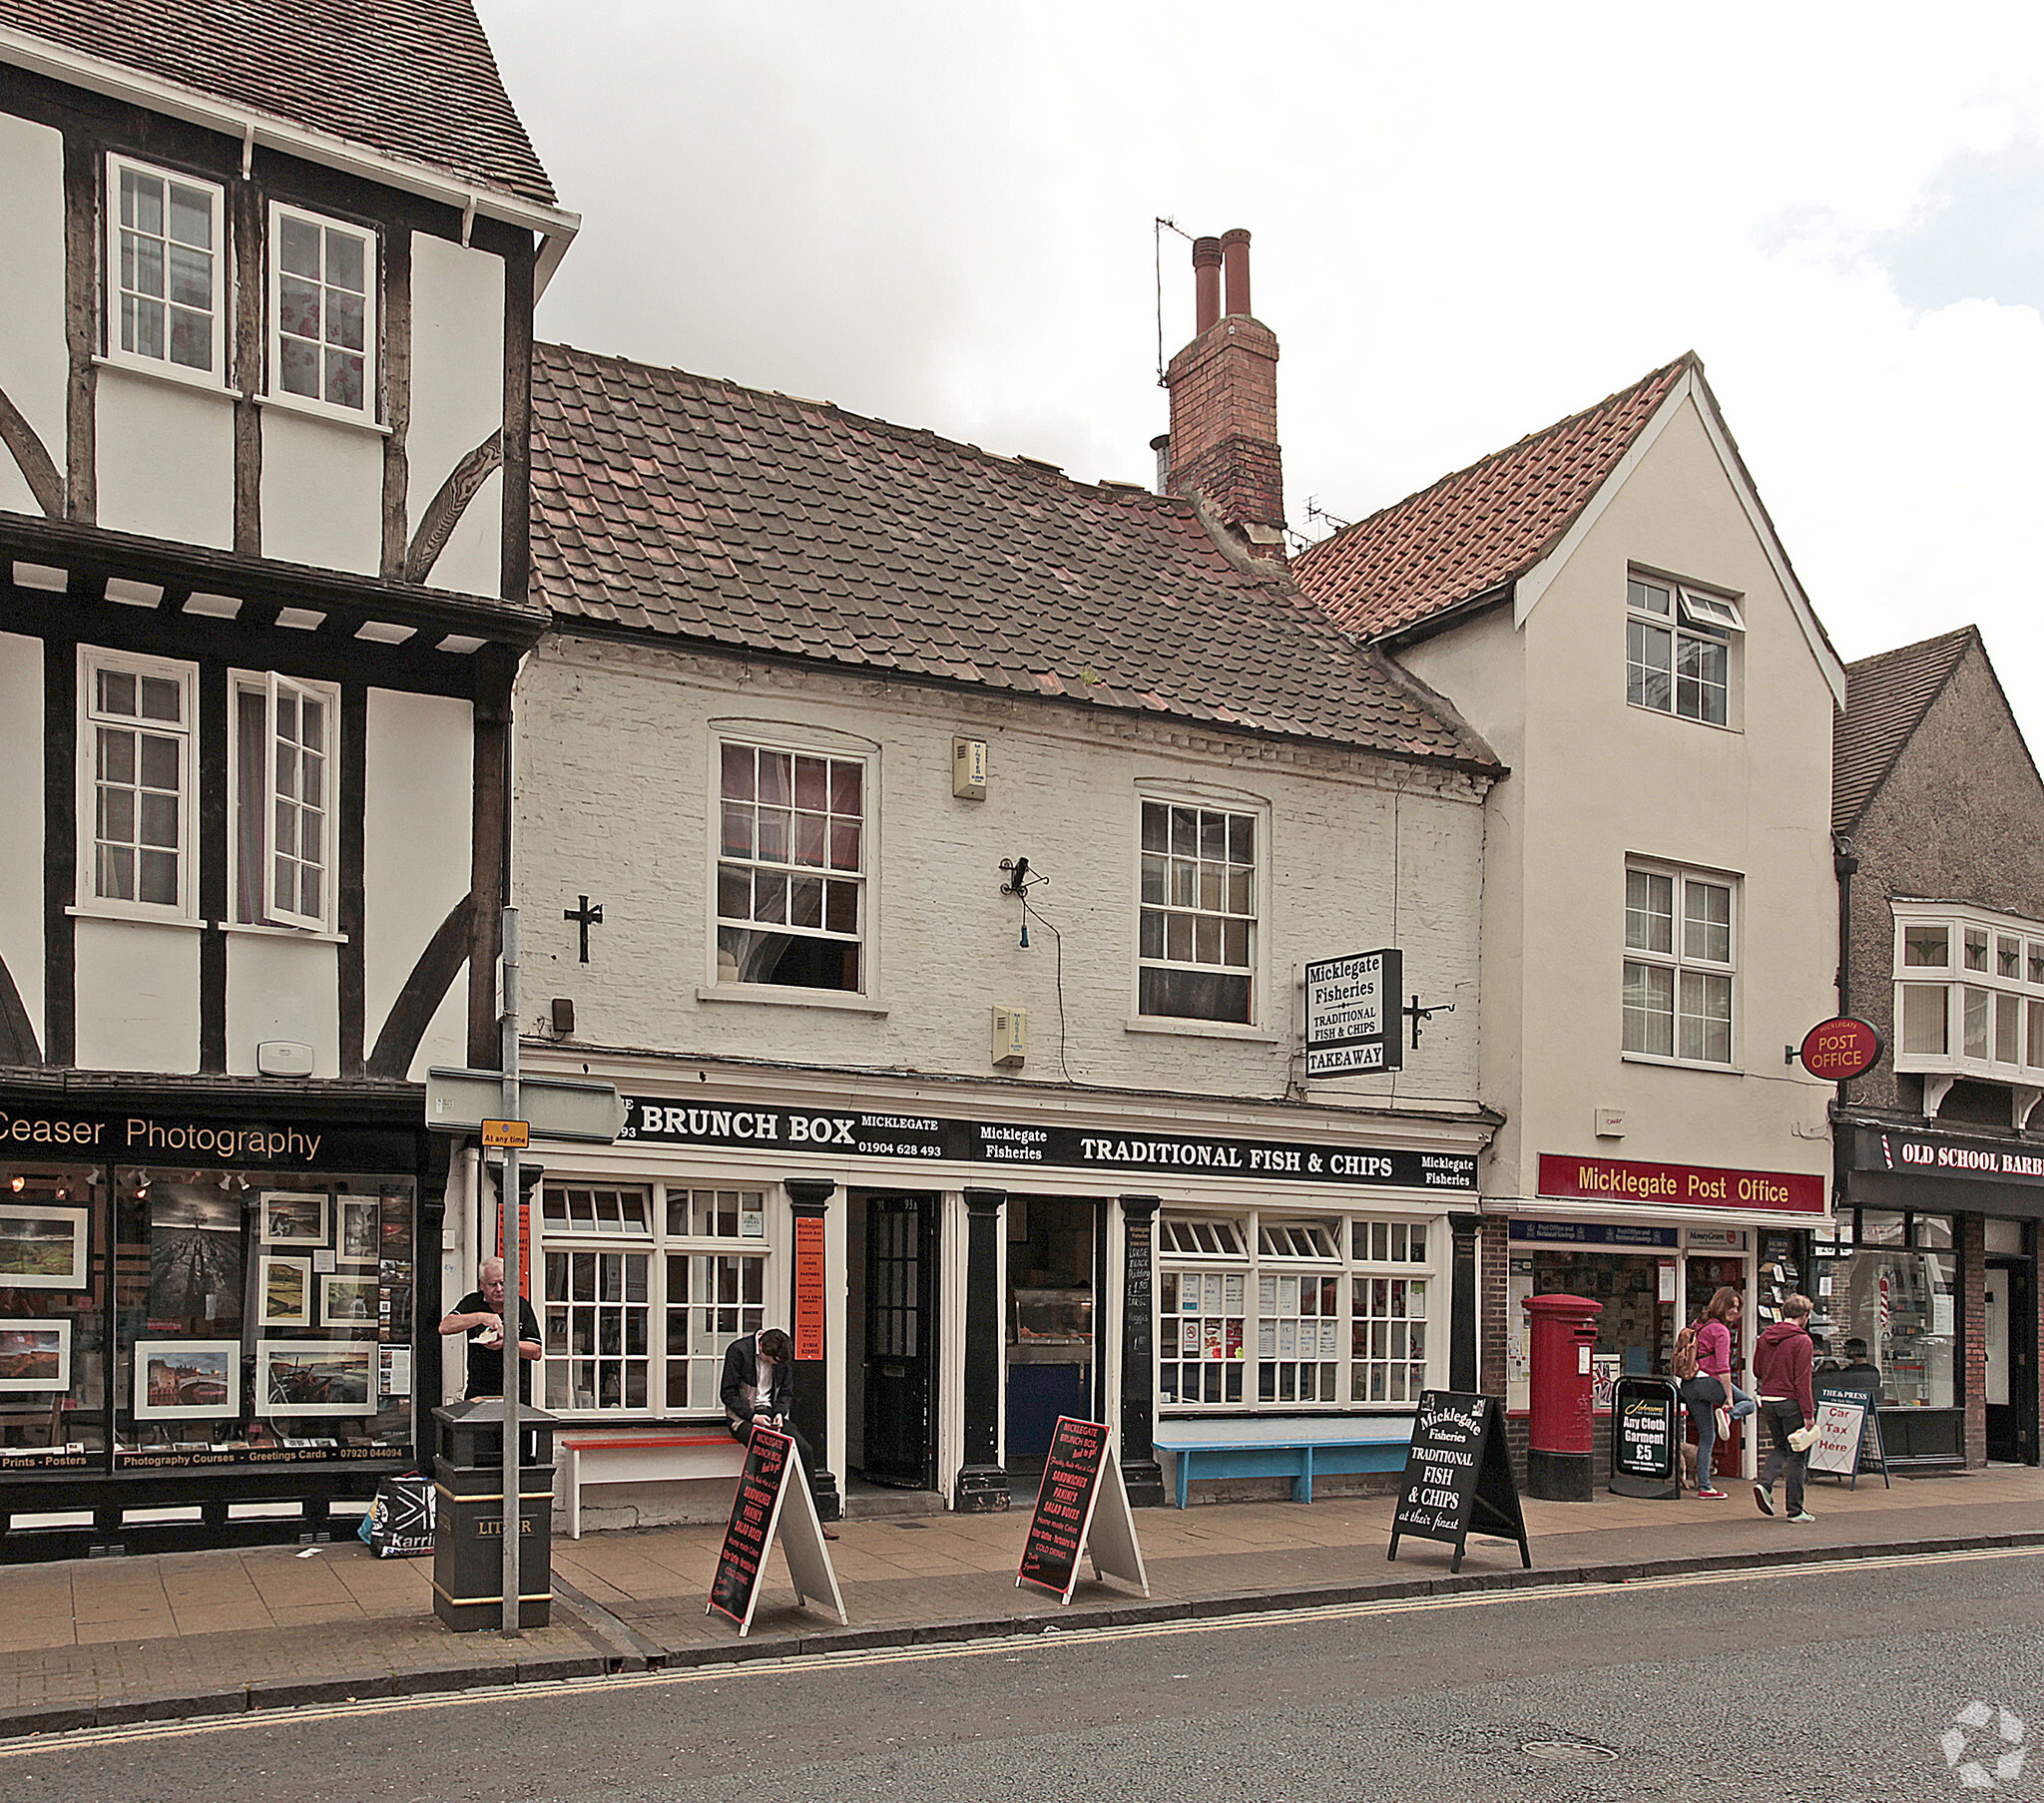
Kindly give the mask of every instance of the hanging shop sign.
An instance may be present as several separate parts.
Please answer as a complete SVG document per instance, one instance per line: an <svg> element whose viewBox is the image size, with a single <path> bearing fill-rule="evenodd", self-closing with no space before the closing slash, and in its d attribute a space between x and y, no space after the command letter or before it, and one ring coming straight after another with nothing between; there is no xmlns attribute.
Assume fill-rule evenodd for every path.
<svg viewBox="0 0 2044 1803"><path fill-rule="evenodd" d="M1402 991L1402 952L1381 950L1306 963L1304 970L1305 1008L1305 1076L1309 1079L1380 1073L1402 1069L1398 999Z"/></svg>
<svg viewBox="0 0 2044 1803"><path fill-rule="evenodd" d="M866 1157L1113 1171L1163 1171L1245 1178L1475 1192L1478 1183L1475 1154L1248 1138L1226 1138L860 1112L681 1106L650 1098L629 1097L621 1141L712 1146L831 1149Z"/></svg>
<svg viewBox="0 0 2044 1803"><path fill-rule="evenodd" d="M1541 1196L1651 1206L1669 1205L1813 1214L1824 1213L1824 1180L1819 1174L1704 1167L1542 1153L1538 1163L1538 1188Z"/></svg>
<svg viewBox="0 0 2044 1803"><path fill-rule="evenodd" d="M1827 1082L1846 1082L1863 1075L1879 1061L1883 1048L1879 1032L1867 1022L1849 1017L1836 1017L1813 1026L1803 1038L1797 1057L1811 1075Z"/></svg>
<svg viewBox="0 0 2044 1803"><path fill-rule="evenodd" d="M1525 1569L1531 1567L1530 1545L1507 1449L1504 1412L1496 1397L1428 1390L1420 1398L1390 1536L1388 1558L1395 1561L1401 1536L1447 1542L1455 1548L1450 1573L1458 1572L1470 1533L1517 1542Z"/></svg>
<svg viewBox="0 0 2044 1803"><path fill-rule="evenodd" d="M1679 1229L1618 1222L1588 1222L1513 1218L1509 1224L1509 1240L1517 1242L1579 1245L1620 1250L1677 1250L1681 1237Z"/></svg>

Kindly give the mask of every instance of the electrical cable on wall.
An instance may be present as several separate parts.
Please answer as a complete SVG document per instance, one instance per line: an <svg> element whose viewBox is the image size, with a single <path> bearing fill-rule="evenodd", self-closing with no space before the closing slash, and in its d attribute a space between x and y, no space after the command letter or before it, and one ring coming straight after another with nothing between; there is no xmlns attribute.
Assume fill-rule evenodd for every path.
<svg viewBox="0 0 2044 1803"><path fill-rule="evenodd" d="M1060 1027L1058 1059L1061 1072L1068 1083L1077 1083L1070 1071L1066 1055L1067 1035L1066 1012L1062 975L1062 935L1059 929L1036 909L1028 894L1029 887L1051 880L1040 872L1032 870L1026 857L1002 860L1000 867L1010 878L1001 885L1002 892L1017 897L1023 916L1019 943L1022 949L1029 948L1028 923L1032 918L1053 935L1055 949L1055 989Z"/></svg>

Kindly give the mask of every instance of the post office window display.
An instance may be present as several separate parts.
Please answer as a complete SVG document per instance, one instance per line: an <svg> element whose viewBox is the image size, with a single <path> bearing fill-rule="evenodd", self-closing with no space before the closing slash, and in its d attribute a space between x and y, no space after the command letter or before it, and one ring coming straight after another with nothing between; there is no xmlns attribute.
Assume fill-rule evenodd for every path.
<svg viewBox="0 0 2044 1803"><path fill-rule="evenodd" d="M105 1244L103 1171L96 1167L32 1163L0 1164L0 1471L99 1467L106 1448L104 1333L108 1263Z"/></svg>
<svg viewBox="0 0 2044 1803"><path fill-rule="evenodd" d="M348 1461L401 1457L412 1437L411 1350L414 1279L414 1192L410 1178L289 1172L134 1168L119 1171L115 1210L117 1355L113 1396L117 1461L132 1468L274 1462L285 1459Z"/></svg>
<svg viewBox="0 0 2044 1803"><path fill-rule="evenodd" d="M866 878L868 852L867 765L863 757L811 755L765 745L725 741L720 744L720 829L716 911L717 981L859 992L864 989Z"/></svg>
<svg viewBox="0 0 2044 1803"><path fill-rule="evenodd" d="M732 1339L765 1327L767 1260L766 1190L760 1186L663 1184L645 1187L564 1183L544 1187L541 1214L545 1251L544 1406L573 1413L701 1412L716 1409L723 1350Z"/></svg>
<svg viewBox="0 0 2044 1803"><path fill-rule="evenodd" d="M1442 1242L1424 1221L1342 1217L1321 1220L1268 1215L1241 1221L1166 1214L1158 1224L1158 1342L1160 1407L1181 1410L1218 1406L1252 1409L1364 1403L1398 1405L1415 1403L1429 1371L1427 1246Z"/></svg>

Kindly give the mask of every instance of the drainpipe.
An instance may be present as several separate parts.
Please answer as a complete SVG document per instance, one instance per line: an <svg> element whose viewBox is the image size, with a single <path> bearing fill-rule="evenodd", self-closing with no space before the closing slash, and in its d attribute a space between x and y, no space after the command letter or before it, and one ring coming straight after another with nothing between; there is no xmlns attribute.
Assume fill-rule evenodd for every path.
<svg viewBox="0 0 2044 1803"><path fill-rule="evenodd" d="M1851 882L1860 866L1852 840L1844 834L1833 833L1833 866L1838 892L1838 960L1835 978L1838 1012L1842 1017L1850 1014ZM1833 1110L1833 1213L1849 1199L1850 1149L1840 1117L1848 1099L1848 1082L1838 1082Z"/></svg>

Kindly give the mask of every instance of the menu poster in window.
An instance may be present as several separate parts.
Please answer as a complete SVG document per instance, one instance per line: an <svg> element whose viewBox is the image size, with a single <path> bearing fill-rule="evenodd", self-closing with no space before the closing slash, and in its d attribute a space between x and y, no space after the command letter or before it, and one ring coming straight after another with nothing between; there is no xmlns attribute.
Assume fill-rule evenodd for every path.
<svg viewBox="0 0 2044 1803"><path fill-rule="evenodd" d="M794 1319L794 1357L797 1362L819 1361L825 1357L825 1276L824 1219L813 1214L795 1218Z"/></svg>
<svg viewBox="0 0 2044 1803"><path fill-rule="evenodd" d="M1124 1484L1106 1425L1061 1415L1056 1424L1016 1580L1052 1592L1068 1605L1075 1588L1081 1555L1091 1558L1096 1579L1112 1575L1139 1586L1146 1597L1150 1591Z"/></svg>
<svg viewBox="0 0 2044 1803"><path fill-rule="evenodd" d="M762 1578L778 1532L799 1607L810 1597L828 1599L842 1625L848 1621L808 1485L791 1437L757 1425L752 1433L705 1613L720 1612L737 1622L742 1636L749 1633L757 1609Z"/></svg>
<svg viewBox="0 0 2044 1803"><path fill-rule="evenodd" d="M1421 1394L1392 1527L1387 1558L1395 1561L1401 1536L1451 1543L1455 1549L1450 1572L1458 1572L1470 1533L1517 1542L1525 1569L1532 1566L1528 1537L1505 1442L1503 1409L1495 1397L1429 1390Z"/></svg>

